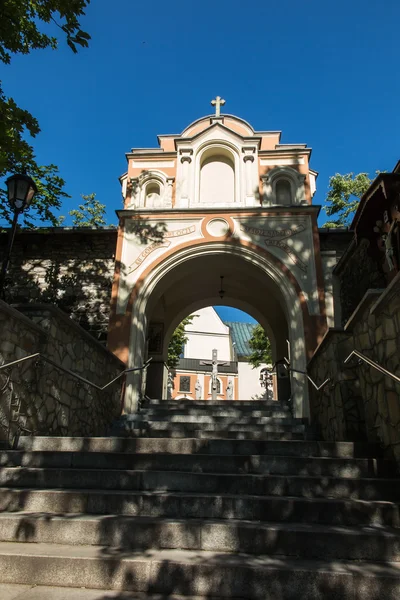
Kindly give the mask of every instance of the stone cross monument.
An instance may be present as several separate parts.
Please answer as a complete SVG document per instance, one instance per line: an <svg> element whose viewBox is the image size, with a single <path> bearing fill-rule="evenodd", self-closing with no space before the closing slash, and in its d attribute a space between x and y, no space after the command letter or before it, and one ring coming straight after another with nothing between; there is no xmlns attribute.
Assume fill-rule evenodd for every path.
<svg viewBox="0 0 400 600"><path fill-rule="evenodd" d="M199 363L202 365L212 365L212 373L211 378L212 386L212 400L217 400L217 386L218 366L226 365L226 362L218 362L217 357L218 351L215 349L213 349L212 354L212 362L202 361Z"/></svg>

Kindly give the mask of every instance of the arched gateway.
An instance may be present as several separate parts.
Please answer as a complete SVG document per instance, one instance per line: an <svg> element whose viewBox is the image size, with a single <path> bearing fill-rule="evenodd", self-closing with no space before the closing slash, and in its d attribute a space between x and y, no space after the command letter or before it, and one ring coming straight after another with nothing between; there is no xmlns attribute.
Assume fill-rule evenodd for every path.
<svg viewBox="0 0 400 600"><path fill-rule="evenodd" d="M325 293L317 225L318 207L312 205L316 173L309 168L310 149L303 144L280 145L280 132L255 132L247 122L235 116L219 114L219 104L215 115L203 117L187 127L181 135L159 135L159 149L134 149L127 154L128 170L121 178L125 208L119 212L119 230L109 338L110 349L130 366L140 365L149 355L153 358L147 377L147 390L154 397L166 397L167 371L165 365L169 340L175 328L184 317L202 307L220 304L220 276L224 277L224 304L239 308L254 316L268 333L271 340L274 361L284 360L290 353L291 373L291 395L296 416L308 416L308 383L304 374L307 362L326 328ZM125 400L125 412L135 410L142 388L141 373L135 373L128 379Z"/></svg>

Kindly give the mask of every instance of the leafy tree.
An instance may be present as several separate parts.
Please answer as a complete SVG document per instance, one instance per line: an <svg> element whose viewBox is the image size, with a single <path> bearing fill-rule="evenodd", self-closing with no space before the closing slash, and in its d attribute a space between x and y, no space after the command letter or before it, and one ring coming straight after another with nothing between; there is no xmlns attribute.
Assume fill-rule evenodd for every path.
<svg viewBox="0 0 400 600"><path fill-rule="evenodd" d="M84 10L89 4L91 0L2 0L0 4L0 61L9 65L13 54L28 54L35 49L51 48L56 49L59 45L56 37L48 35L42 31L42 26L51 23L56 24L66 39L68 45L74 53L78 47L87 47L90 35L80 29L79 18L85 14ZM39 123L26 109L20 108L12 98L8 98L4 93L0 81L0 180L16 172L28 172L34 179L39 189L32 203L32 210L24 214L24 224L32 227L34 218L50 221L54 226L58 223L53 211L60 207L62 199L69 196L64 190L65 181L59 176L58 168L53 164L41 166L37 163L33 147L25 138L26 134L34 138L40 133ZM10 213L4 189L0 189L0 217L10 221Z"/></svg>
<svg viewBox="0 0 400 600"><path fill-rule="evenodd" d="M252 335L249 341L249 345L252 351L248 359L251 365L255 368L259 367L261 363L271 363L272 360L271 347L269 339L266 335L264 329L258 324L254 327Z"/></svg>
<svg viewBox="0 0 400 600"><path fill-rule="evenodd" d="M96 198L96 194L94 193L87 195L81 195L84 202L78 206L78 209L69 210L69 215L73 217L73 225L79 227L89 227L100 228L106 226L105 214L106 206L100 203Z"/></svg>
<svg viewBox="0 0 400 600"><path fill-rule="evenodd" d="M168 353L167 364L169 369L174 369L178 365L179 359L183 349L183 347L188 338L185 331L185 327L192 322L195 315L192 315L185 318L178 326L175 330L171 338L168 348Z"/></svg>
<svg viewBox="0 0 400 600"><path fill-rule="evenodd" d="M333 228L340 227L345 227L350 224L352 216L356 210L360 199L370 186L371 180L367 173L360 173L355 175L351 173L343 175L337 173L329 179L329 190L325 201L330 205L324 208L328 216L337 215L336 220L326 222L323 227L329 227Z"/></svg>

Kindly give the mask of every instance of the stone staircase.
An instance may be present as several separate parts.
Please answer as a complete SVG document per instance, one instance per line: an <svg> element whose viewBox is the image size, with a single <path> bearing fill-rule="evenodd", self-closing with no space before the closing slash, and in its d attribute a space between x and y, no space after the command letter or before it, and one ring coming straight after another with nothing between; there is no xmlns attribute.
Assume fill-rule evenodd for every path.
<svg viewBox="0 0 400 600"><path fill-rule="evenodd" d="M135 598L154 595L261 600L394 600L400 598L400 481L391 462L384 459L378 447L361 443L331 443L315 441L311 429L277 403L246 402L152 401L136 417L125 416L113 428L118 437L82 438L23 437L16 451L0 450L0 583L51 586L50 595L21 595L21 599L58 598L56 587L108 590L133 590L134 596L104 592L89 598ZM67 598L87 598L76 591Z"/></svg>

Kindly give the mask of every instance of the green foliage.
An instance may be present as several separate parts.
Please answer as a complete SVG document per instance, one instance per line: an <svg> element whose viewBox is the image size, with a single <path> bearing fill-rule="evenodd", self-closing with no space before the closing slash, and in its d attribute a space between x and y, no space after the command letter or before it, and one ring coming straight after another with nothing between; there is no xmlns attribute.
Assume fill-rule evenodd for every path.
<svg viewBox="0 0 400 600"><path fill-rule="evenodd" d="M337 215L336 219L328 222L323 225L324 228L346 227L350 224L352 216L356 210L360 199L370 186L371 180L367 173L360 173L355 175L351 173L343 175L337 173L329 179L329 190L325 201L330 205L324 208L328 216Z"/></svg>
<svg viewBox="0 0 400 600"><path fill-rule="evenodd" d="M188 339L185 332L185 327L191 323L195 315L193 315L185 318L178 326L175 330L171 338L168 348L168 353L167 364L169 369L174 369L177 365L185 343Z"/></svg>
<svg viewBox="0 0 400 600"><path fill-rule="evenodd" d="M78 206L78 209L69 210L69 215L73 217L73 225L77 227L85 227L100 228L106 226L105 213L106 206L100 203L96 198L96 194L94 193L87 195L81 195L84 202Z"/></svg>
<svg viewBox="0 0 400 600"><path fill-rule="evenodd" d="M249 361L253 368L256 368L260 366L260 364L264 363L268 364L272 362L271 346L269 339L266 335L264 329L258 324L254 327L252 336L249 341L249 345L252 351L249 357Z"/></svg>
<svg viewBox="0 0 400 600"><path fill-rule="evenodd" d="M60 206L63 198L70 197L64 190L65 182L59 175L58 168L53 164L42 166L37 163L33 147L26 139L26 135L35 138L40 131L39 123L26 109L20 108L12 98L8 98L4 93L0 81L0 180L18 172L27 172L35 181L38 191L32 203L30 211L25 214L23 224L32 227L36 218L49 222L53 225L58 225L58 220L54 213ZM32 50L50 47L56 50L58 43L57 38L49 36L40 29L43 24L55 23L66 37L67 43L73 52L77 52L77 46L86 47L91 36L80 29L79 20L91 0L1 0L0 5L0 61L9 65L13 54L29 54ZM10 212L6 199L6 192L4 188L0 190L0 218L10 221Z"/></svg>
<svg viewBox="0 0 400 600"><path fill-rule="evenodd" d="M56 37L48 35L38 28L43 24L55 23L65 35L68 45L75 54L78 46L87 47L91 35L81 30L78 18L84 15L84 10L89 4L91 0L2 0L1 4L0 21L0 60L7 64L11 63L11 54L29 54L32 50L50 47L56 49L58 45L58 41Z"/></svg>

